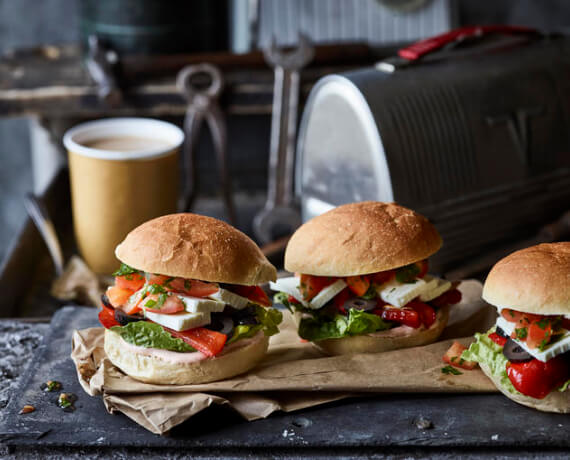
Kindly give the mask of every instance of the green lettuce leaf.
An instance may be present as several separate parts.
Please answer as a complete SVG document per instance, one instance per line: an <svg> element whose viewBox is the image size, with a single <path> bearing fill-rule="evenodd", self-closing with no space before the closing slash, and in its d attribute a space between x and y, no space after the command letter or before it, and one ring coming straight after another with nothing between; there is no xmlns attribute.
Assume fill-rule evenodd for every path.
<svg viewBox="0 0 570 460"><path fill-rule="evenodd" d="M476 341L472 343L468 350L464 351L461 357L466 360L475 361L479 363L483 363L487 365L491 371L492 375L500 380L501 386L509 392L515 394L520 394L514 387L507 375L506 368L508 361L502 351L502 347L497 344L490 339L489 335L496 331L494 326L485 334L475 333Z"/></svg>
<svg viewBox="0 0 570 460"><path fill-rule="evenodd" d="M485 363L491 370L493 376L499 378L502 386L511 393L516 394L520 394L515 388L508 377L506 370L506 366L508 362L502 351L502 347L497 344L490 339L489 335L496 331L494 327L484 334L476 333L475 336L477 340L470 346L468 350L464 351L461 357L466 360L476 361L479 363ZM568 380L562 386L557 389L561 392L566 391L570 385L570 380Z"/></svg>
<svg viewBox="0 0 570 460"><path fill-rule="evenodd" d="M282 313L278 310L274 308L265 308L255 304L256 310L256 316L263 329L265 336L271 336L278 333L279 331L278 325L282 322L283 317Z"/></svg>
<svg viewBox="0 0 570 460"><path fill-rule="evenodd" d="M338 314L333 317L322 315L315 315L309 318L303 318L300 323L299 328L299 335L304 339L312 341L316 341L334 338L365 334L388 329L392 327L390 323L383 320L379 316L355 309L350 309L348 317Z"/></svg>
<svg viewBox="0 0 570 460"><path fill-rule="evenodd" d="M278 326L281 322L283 317L281 312L274 308L266 308L255 305L256 312L255 314L259 324L243 325L239 325L235 327L231 338L228 339L227 344L230 344L239 340L252 337L262 329L266 336L271 336L279 332Z"/></svg>
<svg viewBox="0 0 570 460"><path fill-rule="evenodd" d="M123 340L133 345L149 348L155 348L168 350L178 352L190 352L197 351L180 339L173 337L158 324L145 321L130 322L124 326L113 326L110 330L120 335Z"/></svg>
<svg viewBox="0 0 570 460"><path fill-rule="evenodd" d="M559 389L558 387L558 391L562 392L567 391L567 390L570 385L570 380L567 380Z"/></svg>
<svg viewBox="0 0 570 460"><path fill-rule="evenodd" d="M260 324L256 324L252 325L239 325L235 327L232 337L228 340L226 344L230 344L239 340L253 337L256 334L264 327Z"/></svg>
<svg viewBox="0 0 570 460"><path fill-rule="evenodd" d="M281 304L285 306L292 314L293 310L291 305L289 301L288 300L288 294L287 294L283 292L277 292L273 297L273 304Z"/></svg>

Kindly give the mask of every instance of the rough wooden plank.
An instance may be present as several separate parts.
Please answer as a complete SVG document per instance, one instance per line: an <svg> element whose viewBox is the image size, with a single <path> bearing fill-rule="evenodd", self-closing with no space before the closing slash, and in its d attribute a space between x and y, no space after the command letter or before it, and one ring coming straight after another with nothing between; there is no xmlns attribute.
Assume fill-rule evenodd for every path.
<svg viewBox="0 0 570 460"><path fill-rule="evenodd" d="M69 46L65 47L44 47L0 58L0 113L4 116L20 116L26 114L38 114L49 117L91 117L107 115L129 115L166 116L184 114L186 107L186 102L175 87L174 74L170 78L156 77L139 84L128 85L124 88L125 100L121 107L113 108L97 99L97 90L84 67L78 47ZM267 67L247 69L229 69L224 72L225 90L221 102L228 114L266 114L271 113L273 84L273 71ZM329 73L347 70L355 65L311 67L302 73L302 96L306 96L317 79Z"/></svg>

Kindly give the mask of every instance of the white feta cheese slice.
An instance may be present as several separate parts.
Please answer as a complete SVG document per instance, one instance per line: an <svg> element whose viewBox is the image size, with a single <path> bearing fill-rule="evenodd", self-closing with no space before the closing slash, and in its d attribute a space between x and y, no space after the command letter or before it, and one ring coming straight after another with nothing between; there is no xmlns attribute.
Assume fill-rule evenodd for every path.
<svg viewBox="0 0 570 460"><path fill-rule="evenodd" d="M225 303L205 298L201 298L186 296L178 295L185 305L186 312L197 313L206 313L219 312L223 311L225 307Z"/></svg>
<svg viewBox="0 0 570 460"><path fill-rule="evenodd" d="M342 280L337 280L337 281L321 290L309 303L309 308L314 309L320 309L328 302L344 289L348 285Z"/></svg>
<svg viewBox="0 0 570 460"><path fill-rule="evenodd" d="M420 300L424 302L430 301L438 297L445 292L451 288L451 282L446 280L441 279L430 275L426 275L423 279L425 280L427 285L425 290L420 296Z"/></svg>
<svg viewBox="0 0 570 460"><path fill-rule="evenodd" d="M209 312L201 312L197 313L183 312L171 314L161 314L145 310L144 315L149 319L168 328L178 331L183 331L194 328L204 326L210 323L211 319Z"/></svg>
<svg viewBox="0 0 570 460"><path fill-rule="evenodd" d="M555 342L548 345L542 351L537 348L532 349L527 346L527 344L516 339L512 339L531 355L540 361L545 362L560 354L564 353L570 350L570 331L566 331L561 338L557 339ZM502 317L498 317L496 323L505 333L506 335L510 336L513 332L517 324L508 321Z"/></svg>
<svg viewBox="0 0 570 460"><path fill-rule="evenodd" d="M427 283L422 279L417 279L412 283L400 283L396 280L392 280L378 287L377 292L383 301L389 304L400 308L415 298L421 295L427 289Z"/></svg>
<svg viewBox="0 0 570 460"><path fill-rule="evenodd" d="M298 288L300 282L297 277L288 277L286 278L281 278L274 282L269 282L270 289L279 292L283 292L293 297L300 303L307 308L309 304L304 300L302 295Z"/></svg>
<svg viewBox="0 0 570 460"><path fill-rule="evenodd" d="M244 308L248 305L250 301L246 298L238 295L228 290L221 288L219 288L217 292L209 296L211 298L223 303L224 304L228 304L235 308L240 310Z"/></svg>

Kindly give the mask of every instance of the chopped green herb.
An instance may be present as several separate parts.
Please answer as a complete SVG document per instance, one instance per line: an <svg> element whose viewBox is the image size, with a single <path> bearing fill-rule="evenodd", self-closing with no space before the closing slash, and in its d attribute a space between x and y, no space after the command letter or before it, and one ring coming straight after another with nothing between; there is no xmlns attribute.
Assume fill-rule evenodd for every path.
<svg viewBox="0 0 570 460"><path fill-rule="evenodd" d="M511 317L515 317L515 312L514 314L513 310L508 310L508 314L509 313Z"/></svg>
<svg viewBox="0 0 570 460"><path fill-rule="evenodd" d="M121 263L121 267L111 275L116 276L120 276L131 275L134 273L139 273L139 271L123 263Z"/></svg>
<svg viewBox="0 0 570 460"><path fill-rule="evenodd" d="M153 294L159 294L166 293L166 291L164 287L158 284L152 284L148 286L147 291L148 293Z"/></svg>
<svg viewBox="0 0 570 460"><path fill-rule="evenodd" d="M170 288L171 287L170 284L175 278L173 277L171 277L165 280L164 285Z"/></svg>
<svg viewBox="0 0 570 460"><path fill-rule="evenodd" d="M462 375L463 373L458 370L450 365L444 366L446 367L441 368L441 373L449 375L449 374L456 375Z"/></svg>
<svg viewBox="0 0 570 460"><path fill-rule="evenodd" d="M538 347L540 351L544 351L547 345L548 345L548 341L545 339L543 339L540 343Z"/></svg>
<svg viewBox="0 0 570 460"><path fill-rule="evenodd" d="M528 334L528 330L525 326L524 328L515 328L514 333L515 331L516 338L520 340L524 340L527 336Z"/></svg>
<svg viewBox="0 0 570 460"><path fill-rule="evenodd" d="M165 293L160 293L158 297L158 301L157 305L159 309L160 308L163 306L167 299L167 294Z"/></svg>
<svg viewBox="0 0 570 460"><path fill-rule="evenodd" d="M291 313L293 313L292 306L297 304L293 304L289 302L289 295L283 292L279 292L273 296L273 304L281 304L285 306Z"/></svg>
<svg viewBox="0 0 570 460"><path fill-rule="evenodd" d="M157 303L155 300L151 299L149 299L144 305L144 306L149 308L153 308Z"/></svg>
<svg viewBox="0 0 570 460"><path fill-rule="evenodd" d="M186 290L190 290L192 286L192 285L191 281L186 279L185 281L184 279L184 287Z"/></svg>
<svg viewBox="0 0 570 460"><path fill-rule="evenodd" d="M548 326L549 322L550 321L546 318L542 318L541 320L537 321L537 323L536 323L539 328L543 330Z"/></svg>
<svg viewBox="0 0 570 460"><path fill-rule="evenodd" d="M49 391L50 392L59 390L61 387L61 383L57 381L50 380L46 382L46 387L48 392Z"/></svg>
<svg viewBox="0 0 570 460"><path fill-rule="evenodd" d="M364 294L360 297L366 300L371 300L377 297L377 292L374 286L371 284L365 294Z"/></svg>
<svg viewBox="0 0 570 460"><path fill-rule="evenodd" d="M398 282L403 283L415 283L417 275L419 275L421 271L419 266L415 263L397 269L395 277Z"/></svg>
<svg viewBox="0 0 570 460"><path fill-rule="evenodd" d="M58 398L58 403L59 407L64 408L62 409L70 408L73 404L77 398L74 394L70 393L61 393Z"/></svg>
<svg viewBox="0 0 570 460"><path fill-rule="evenodd" d="M61 383L57 381L52 380L48 380L48 381L44 383L41 385L41 389L46 392L51 392L60 390L62 387Z"/></svg>
<svg viewBox="0 0 570 460"><path fill-rule="evenodd" d="M452 356L450 360L453 362L455 362L455 361L457 358L457 356Z"/></svg>

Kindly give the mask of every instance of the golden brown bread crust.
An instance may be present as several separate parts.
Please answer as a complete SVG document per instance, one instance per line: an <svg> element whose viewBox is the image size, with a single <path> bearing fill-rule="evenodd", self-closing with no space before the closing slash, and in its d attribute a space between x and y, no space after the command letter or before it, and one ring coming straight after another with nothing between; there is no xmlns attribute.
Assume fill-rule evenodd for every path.
<svg viewBox="0 0 570 460"><path fill-rule="evenodd" d="M418 330L407 328L404 333L396 333L397 328L374 333L336 339L330 339L314 342L315 345L330 355L338 355L354 353L376 353L423 345L435 342L443 331L447 324L449 316L449 307L443 307L438 310L435 323L428 329Z"/></svg>
<svg viewBox="0 0 570 460"><path fill-rule="evenodd" d="M497 263L490 272L485 282L482 295L483 299L489 303L499 308L509 308L520 311L545 315L570 314L570 241L560 243L542 244L514 252Z"/></svg>
<svg viewBox="0 0 570 460"><path fill-rule="evenodd" d="M261 337L216 358L210 358L191 363L175 363L162 360L156 357L137 354L125 349L126 344L118 334L106 329L105 334L104 348L109 360L126 374L135 379L147 383L184 385L189 384L206 383L226 379L245 372L253 368L265 356L269 339L260 332Z"/></svg>
<svg viewBox="0 0 570 460"><path fill-rule="evenodd" d="M483 371L502 393L510 399L522 405L546 412L565 413L570 413L570 394L568 391L562 392L555 390L550 393L543 399L538 399L523 395L519 393L515 394L511 393L502 386L500 379L493 376L489 367L484 363L480 363L480 366Z"/></svg>
<svg viewBox="0 0 570 460"><path fill-rule="evenodd" d="M257 285L276 279L276 269L266 258L256 244L243 233L226 223L210 217L187 213L181 213L163 216L149 221L132 230L121 244L116 247L115 254L118 259L132 267L146 272L207 281L246 285Z"/></svg>
<svg viewBox="0 0 570 460"><path fill-rule="evenodd" d="M388 203L368 201L343 205L310 220L300 227L293 235L288 244L285 255L285 267L288 271L321 276L348 276L372 273L400 267L427 258L438 250L442 244L441 237L433 225L424 217L411 210L393 203Z"/></svg>

